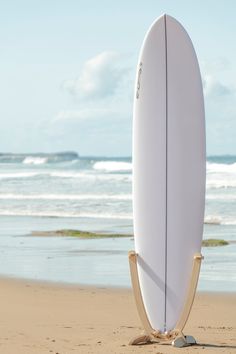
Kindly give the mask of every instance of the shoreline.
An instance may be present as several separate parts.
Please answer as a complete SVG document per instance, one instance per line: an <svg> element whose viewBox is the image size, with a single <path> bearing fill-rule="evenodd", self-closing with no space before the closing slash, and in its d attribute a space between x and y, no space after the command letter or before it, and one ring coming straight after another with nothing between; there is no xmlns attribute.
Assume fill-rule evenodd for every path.
<svg viewBox="0 0 236 354"><path fill-rule="evenodd" d="M177 349L170 346L157 344L138 346L129 346L128 344L131 339L142 332L142 327L138 316L131 289L118 289L103 287L92 287L49 283L9 278L0 278L1 296L0 306L1 320L0 324L1 330L0 342L1 352L8 354L15 352L19 354L42 354L47 353L70 354L74 353L87 354L102 354L106 353L113 354L137 353L168 354L176 353ZM205 354L221 353L230 354L236 353L236 327L235 323L236 313L236 293L220 293L198 292L187 324L184 333L193 335L199 344L181 350L189 354L200 354L204 350Z"/></svg>
<svg viewBox="0 0 236 354"><path fill-rule="evenodd" d="M132 291L131 287L119 286L111 286L91 284L74 283L59 281L44 280L19 277L9 276L0 275L0 283L3 281L22 284L29 283L33 285L43 286L51 288L73 289L92 290L98 290L119 291L125 291L130 292ZM224 293L228 294L228 291ZM231 293L234 294L234 292ZM235 294L236 296L236 291Z"/></svg>
<svg viewBox="0 0 236 354"><path fill-rule="evenodd" d="M111 285L109 286L105 285L93 284L73 283L60 281L56 281L36 279L19 277L9 276L0 275L0 281L12 282L21 284L30 283L33 285L43 286L55 288L71 289L94 290L105 290L113 292L126 291L132 293L133 291L131 286L122 286L116 285L118 286ZM220 295L225 296L231 295L236 297L236 291L201 290L196 290L196 296L202 294L213 295Z"/></svg>

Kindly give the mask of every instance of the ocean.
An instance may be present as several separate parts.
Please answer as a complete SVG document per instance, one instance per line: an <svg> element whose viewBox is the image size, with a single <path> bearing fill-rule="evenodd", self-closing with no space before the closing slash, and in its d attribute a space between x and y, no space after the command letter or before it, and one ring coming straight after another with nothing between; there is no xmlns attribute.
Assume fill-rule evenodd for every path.
<svg viewBox="0 0 236 354"><path fill-rule="evenodd" d="M130 281L127 254L134 246L133 238L88 240L83 240L67 237L39 237L31 236L32 231L48 231L68 228L110 233L115 232L132 234L132 163L130 158L79 157L74 151L54 154L0 154L0 276L89 285L130 287ZM202 266L198 290L211 291L236 291L236 156L212 156L207 159L206 203L204 233L204 238L222 238L231 242L227 246L202 249L205 259Z"/></svg>

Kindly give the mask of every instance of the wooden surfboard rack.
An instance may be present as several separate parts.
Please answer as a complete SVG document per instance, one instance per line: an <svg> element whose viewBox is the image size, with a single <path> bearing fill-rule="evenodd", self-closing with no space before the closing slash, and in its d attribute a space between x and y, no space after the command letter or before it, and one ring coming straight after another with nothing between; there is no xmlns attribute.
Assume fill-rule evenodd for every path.
<svg viewBox="0 0 236 354"><path fill-rule="evenodd" d="M193 264L192 273L189 286L187 297L179 320L176 325L175 329L171 331L165 333L161 333L160 331L153 329L150 323L147 315L142 297L139 280L137 267L138 255L135 251L130 251L128 255L130 268L131 278L132 285L136 304L139 316L143 325L145 332L145 334L136 337L130 341L129 345L138 345L148 343L171 344L175 347L179 348L188 346L196 343L194 337L190 336L186 336L183 334L183 330L188 319L193 303L195 295L200 271L201 262L204 257L199 253L196 253L193 258Z"/></svg>

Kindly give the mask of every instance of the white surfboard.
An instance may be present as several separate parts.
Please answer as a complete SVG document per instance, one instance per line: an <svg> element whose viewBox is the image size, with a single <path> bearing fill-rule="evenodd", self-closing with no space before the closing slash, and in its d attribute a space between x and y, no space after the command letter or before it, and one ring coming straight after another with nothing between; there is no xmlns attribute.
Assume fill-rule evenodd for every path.
<svg viewBox="0 0 236 354"><path fill-rule="evenodd" d="M191 40L182 26L173 18L167 15L162 15L149 29L143 43L138 63L134 103L133 132L133 202L134 224L135 250L138 255L138 273L141 291L145 307L150 323L154 329L164 332L174 329L179 318L185 302L191 274L194 254L200 252L203 230L204 209L205 201L205 127L203 94L201 78L197 58Z"/></svg>

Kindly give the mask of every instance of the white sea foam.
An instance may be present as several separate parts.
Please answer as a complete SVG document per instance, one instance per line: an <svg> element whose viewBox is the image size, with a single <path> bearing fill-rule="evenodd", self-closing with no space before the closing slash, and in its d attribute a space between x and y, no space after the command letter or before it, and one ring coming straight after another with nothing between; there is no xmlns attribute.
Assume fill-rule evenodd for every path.
<svg viewBox="0 0 236 354"><path fill-rule="evenodd" d="M69 171L53 171L48 173L48 174L50 177L65 178L89 178L91 176L93 179L93 176L88 174L88 173L79 172Z"/></svg>
<svg viewBox="0 0 236 354"><path fill-rule="evenodd" d="M34 165L39 165L47 163L48 159L47 157L39 157L30 156L26 157L23 161L23 164Z"/></svg>
<svg viewBox="0 0 236 354"><path fill-rule="evenodd" d="M214 215L208 215L207 217L206 215L204 222L205 224L220 225L236 225L236 217L230 217Z"/></svg>
<svg viewBox="0 0 236 354"><path fill-rule="evenodd" d="M214 216L208 215L210 216L206 216L204 222L206 224L220 225L222 223L222 219L218 216Z"/></svg>
<svg viewBox="0 0 236 354"><path fill-rule="evenodd" d="M229 188L235 188L236 186L236 163L229 164L217 163L211 163L207 162L207 178L206 185L207 189Z"/></svg>
<svg viewBox="0 0 236 354"><path fill-rule="evenodd" d="M215 178L207 178L206 184L206 188L209 189L227 188L235 188L236 186L236 178L220 178L220 175L217 179Z"/></svg>
<svg viewBox="0 0 236 354"><path fill-rule="evenodd" d="M33 195L15 194L0 194L0 200L131 200L133 195L129 194L118 194L114 195L104 194L85 194L81 195L63 194L37 194Z"/></svg>
<svg viewBox="0 0 236 354"><path fill-rule="evenodd" d="M12 172L10 173L0 173L0 179L7 179L24 178L29 178L34 177L40 174L37 172Z"/></svg>
<svg viewBox="0 0 236 354"><path fill-rule="evenodd" d="M77 172L73 171L69 172L65 171L55 171L49 172L41 170L42 171L32 172L34 171L20 172L0 173L0 179L5 179L26 178L30 178L38 176L44 176L69 179L69 178L73 179L77 179L97 181L107 181L111 180L124 181L131 181L132 177L131 175L121 174L107 174L97 173L81 172Z"/></svg>
<svg viewBox="0 0 236 354"><path fill-rule="evenodd" d="M0 209L0 215L3 216L23 216L44 217L50 217L71 218L85 218L106 219L117 219L126 220L124 219L132 220L132 215L128 214L103 213L87 213L81 212L83 213L74 212L68 213L70 212L52 211L42 211L20 210L8 210Z"/></svg>
<svg viewBox="0 0 236 354"><path fill-rule="evenodd" d="M227 201L225 200L231 201L235 201L236 199L236 193L234 194L208 194L207 192L206 197L206 199L209 200L218 200Z"/></svg>
<svg viewBox="0 0 236 354"><path fill-rule="evenodd" d="M131 175L121 174L115 174L89 173L89 171L87 172L67 172L55 171L48 174L52 177L65 178L75 178L87 180L101 180L107 181L112 180L123 181L127 180L131 181L132 177Z"/></svg>
<svg viewBox="0 0 236 354"><path fill-rule="evenodd" d="M236 163L231 164L227 164L213 163L207 162L207 172L212 173L231 173L236 174Z"/></svg>
<svg viewBox="0 0 236 354"><path fill-rule="evenodd" d="M226 220L221 223L224 225L236 225L236 219L228 219L230 220Z"/></svg>
<svg viewBox="0 0 236 354"><path fill-rule="evenodd" d="M96 162L93 167L96 170L101 170L109 172L122 171L131 171L132 169L132 163L128 162L116 161L98 161L100 162Z"/></svg>
<svg viewBox="0 0 236 354"><path fill-rule="evenodd" d="M46 211L40 210L18 209L13 210L15 209L0 209L0 216L22 216L43 217L47 217L70 218L86 218L103 219L132 220L132 213L112 213L87 212L67 211L67 212L56 210L50 210ZM211 215L213 216L206 216L204 222L205 224L220 225L236 225L236 218L230 217L227 218L218 216Z"/></svg>

